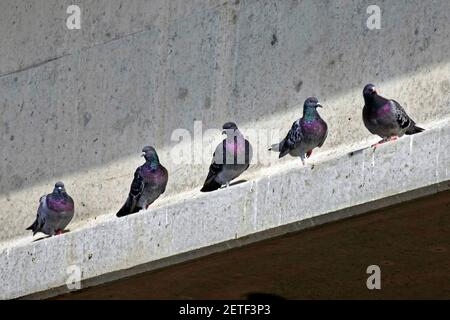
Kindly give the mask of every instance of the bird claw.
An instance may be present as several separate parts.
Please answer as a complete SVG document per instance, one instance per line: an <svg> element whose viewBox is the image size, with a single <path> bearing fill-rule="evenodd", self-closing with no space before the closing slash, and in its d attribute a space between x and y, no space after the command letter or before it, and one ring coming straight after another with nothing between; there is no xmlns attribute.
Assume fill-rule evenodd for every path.
<svg viewBox="0 0 450 320"><path fill-rule="evenodd" d="M371 145L372 148L376 148L385 142L383 139L382 141L380 141L376 143Z"/></svg>
<svg viewBox="0 0 450 320"><path fill-rule="evenodd" d="M390 137L388 141L394 141L398 140L398 136L392 136L394 137Z"/></svg>
<svg viewBox="0 0 450 320"><path fill-rule="evenodd" d="M375 144L374 144L370 147L376 148L382 144L390 141L394 141L398 140L398 136L391 136L393 137L386 138L381 140Z"/></svg>

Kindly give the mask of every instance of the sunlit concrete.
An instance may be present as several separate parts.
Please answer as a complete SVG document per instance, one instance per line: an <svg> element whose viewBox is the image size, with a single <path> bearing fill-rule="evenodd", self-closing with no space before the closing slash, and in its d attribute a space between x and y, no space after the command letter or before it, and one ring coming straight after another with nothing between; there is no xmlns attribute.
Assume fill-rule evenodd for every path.
<svg viewBox="0 0 450 320"><path fill-rule="evenodd" d="M381 30L368 30L366 9L373 2L362 0L342 1L208 0L125 0L77 1L82 11L82 30L67 30L65 22L68 0L52 0L43 2L6 0L0 2L0 151L0 298L14 298L41 292L42 297L64 291L68 266L81 266L84 286L97 284L333 220L339 219L448 188L450 99L450 46L450 1L377 1L382 10ZM219 133L205 130L219 128L225 121L236 121L255 146L255 162L242 178L249 181L208 195L200 194L199 189L206 175L213 147L222 139ZM426 132L377 149L354 152L376 141L363 126L361 115L363 101L360 90L368 81L377 84L381 94L397 99ZM287 157L281 161L266 148L280 137L301 114L302 102L309 95L317 95L325 107L320 111L331 131L323 148L314 152L307 168L302 168L298 160ZM120 220L113 215L125 199L134 170L143 161L139 156L142 145L154 144L170 174L167 192L148 212ZM63 180L76 205L76 215L66 235L34 242L26 228L34 220L39 197L50 191L55 180ZM187 130L196 141L172 141L178 128ZM175 146L192 149L188 154L174 156ZM196 134L196 124L201 123L200 135Z"/></svg>
<svg viewBox="0 0 450 320"><path fill-rule="evenodd" d="M267 153L267 146L280 138L267 134L271 129L286 131L301 114L301 106L306 96L317 95L326 107L320 112L329 125L330 133L324 147L313 155L313 162L321 152L338 152L339 148L351 147L371 137L361 122L362 88L366 82L376 82L381 93L399 100L419 124L427 128L431 122L450 116L449 1L385 1L376 2L382 10L381 30L369 30L366 26L368 1L287 1L151 0L127 0L77 1L82 11L81 30L68 30L66 26L67 8L72 2L64 0L53 0L44 2L5 0L0 3L0 147L2 154L0 168L0 242L29 235L25 229L33 220L40 195L50 191L55 180L63 180L76 203L76 215L71 227L117 210L126 196L135 167L140 163L139 152L143 145L152 144L161 152L161 160L171 173L165 197L175 197L181 193L199 189L208 169L212 149L221 138L219 134L207 133L203 141L195 142L191 155L201 155L204 161L192 162L189 156L173 156L171 152L178 143L170 140L175 129L186 129L194 136L194 121L202 121L203 129L218 128L226 121L236 121L246 134L252 130L267 130L258 139L252 138L259 162L255 163L244 178L259 176L259 171L279 162L275 153ZM297 161L287 158L281 162Z"/></svg>
<svg viewBox="0 0 450 320"><path fill-rule="evenodd" d="M13 298L40 292L42 297L64 292L70 266L80 267L85 286L94 285L213 253L328 222L341 219L386 206L449 189L450 145L450 126L448 121L443 121L421 134L403 138L398 141L386 144L376 149L368 148L331 157L302 168L298 162L295 166L280 166L263 172L260 177L210 194L195 194L168 203L163 206L120 219L110 215L75 229L65 235L33 242L22 239L3 248L0 255L0 287L4 289L0 298Z"/></svg>
<svg viewBox="0 0 450 320"><path fill-rule="evenodd" d="M260 297L277 299L450 299L450 284L448 277L450 262L450 214L450 192L447 191L385 208L366 214L268 240L158 270L148 272L102 285L56 297L56 299L255 299ZM380 290L369 290L365 284L372 273L367 273L368 266L378 266L380 270Z"/></svg>

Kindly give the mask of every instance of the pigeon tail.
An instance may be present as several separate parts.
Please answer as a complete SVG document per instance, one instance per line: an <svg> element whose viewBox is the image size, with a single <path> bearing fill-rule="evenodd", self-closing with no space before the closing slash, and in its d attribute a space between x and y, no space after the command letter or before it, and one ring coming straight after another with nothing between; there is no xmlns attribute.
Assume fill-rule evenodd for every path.
<svg viewBox="0 0 450 320"><path fill-rule="evenodd" d="M268 149L269 151L280 152L279 154L279 158L281 158L283 157L291 151L288 149L282 151L281 148L282 143L277 143L279 144L274 144Z"/></svg>
<svg viewBox="0 0 450 320"><path fill-rule="evenodd" d="M214 179L210 179L212 180L206 182L200 191L203 192L209 192L214 191L220 188L221 186L221 184L217 183Z"/></svg>
<svg viewBox="0 0 450 320"><path fill-rule="evenodd" d="M33 233L33 237L38 231L38 220L36 219L31 226L30 226L25 230L31 230Z"/></svg>
<svg viewBox="0 0 450 320"><path fill-rule="evenodd" d="M122 207L116 214L117 217L122 217L139 212L142 208L139 207L135 205L133 206L129 203L131 202L127 200L125 204Z"/></svg>
<svg viewBox="0 0 450 320"><path fill-rule="evenodd" d="M426 129L424 129L415 125L414 126L408 129L405 133L407 135L411 135L422 132Z"/></svg>
<svg viewBox="0 0 450 320"><path fill-rule="evenodd" d="M284 150L282 149L280 150L279 159L287 155L291 150L289 148L285 148Z"/></svg>
<svg viewBox="0 0 450 320"><path fill-rule="evenodd" d="M271 151L278 152L280 151L280 143L275 144L271 145L271 147L267 150Z"/></svg>

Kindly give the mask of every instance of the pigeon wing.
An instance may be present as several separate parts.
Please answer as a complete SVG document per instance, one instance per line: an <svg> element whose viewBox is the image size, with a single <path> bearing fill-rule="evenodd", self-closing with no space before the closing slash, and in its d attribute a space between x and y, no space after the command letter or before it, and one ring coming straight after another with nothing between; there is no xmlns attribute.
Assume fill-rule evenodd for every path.
<svg viewBox="0 0 450 320"><path fill-rule="evenodd" d="M324 134L322 139L318 146L319 148L323 146L324 143L327 138L328 134L328 127L325 121L323 121L325 128L325 134Z"/></svg>
<svg viewBox="0 0 450 320"><path fill-rule="evenodd" d="M201 190L203 192L216 190L222 186L214 180L222 170L225 162L224 160L226 151L226 138L216 148L215 152L213 154L213 159L209 169L207 177Z"/></svg>
<svg viewBox="0 0 450 320"><path fill-rule="evenodd" d="M160 165L162 172L163 170L164 182L161 187L161 194L163 194L165 192L168 181L168 172L166 168L164 166Z"/></svg>
<svg viewBox="0 0 450 320"><path fill-rule="evenodd" d="M37 215L35 220L31 226L27 228L27 230L31 230L34 236L37 232L39 232L44 227L45 223L45 219L44 204L46 200L46 196L44 195L39 199L40 204L37 211Z"/></svg>
<svg viewBox="0 0 450 320"><path fill-rule="evenodd" d="M414 121L408 116L406 112L403 108L398 102L394 100L390 100L390 103L395 115L398 125L403 129L407 128L411 126L414 126Z"/></svg>
<svg viewBox="0 0 450 320"><path fill-rule="evenodd" d="M281 146L280 147L280 154L279 156L280 158L284 156L289 153L292 149L294 149L302 142L303 138L303 136L301 128L300 120L296 120L293 124L286 137L283 141Z"/></svg>
<svg viewBox="0 0 450 320"><path fill-rule="evenodd" d="M116 215L119 217L134 213L138 202L143 192L145 185L143 178L140 173L141 167L138 167L135 172L133 180L131 184L130 191L127 200L123 206Z"/></svg>
<svg viewBox="0 0 450 320"><path fill-rule="evenodd" d="M138 168L135 172L133 181L132 182L130 189L129 196L131 199L131 211L133 211L139 199L143 192L145 185L143 178L140 174L140 168Z"/></svg>

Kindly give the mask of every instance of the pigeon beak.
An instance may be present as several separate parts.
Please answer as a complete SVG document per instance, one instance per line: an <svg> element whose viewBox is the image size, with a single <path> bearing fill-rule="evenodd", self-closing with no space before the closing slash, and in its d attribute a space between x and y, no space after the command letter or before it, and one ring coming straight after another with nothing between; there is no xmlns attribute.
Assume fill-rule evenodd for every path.
<svg viewBox="0 0 450 320"><path fill-rule="evenodd" d="M143 153L142 152L141 157L144 157L145 155L145 153Z"/></svg>
<svg viewBox="0 0 450 320"><path fill-rule="evenodd" d="M324 108L323 107L320 103L317 103L316 107Z"/></svg>
<svg viewBox="0 0 450 320"><path fill-rule="evenodd" d="M223 130L222 133L223 135L226 134L226 130Z"/></svg>

